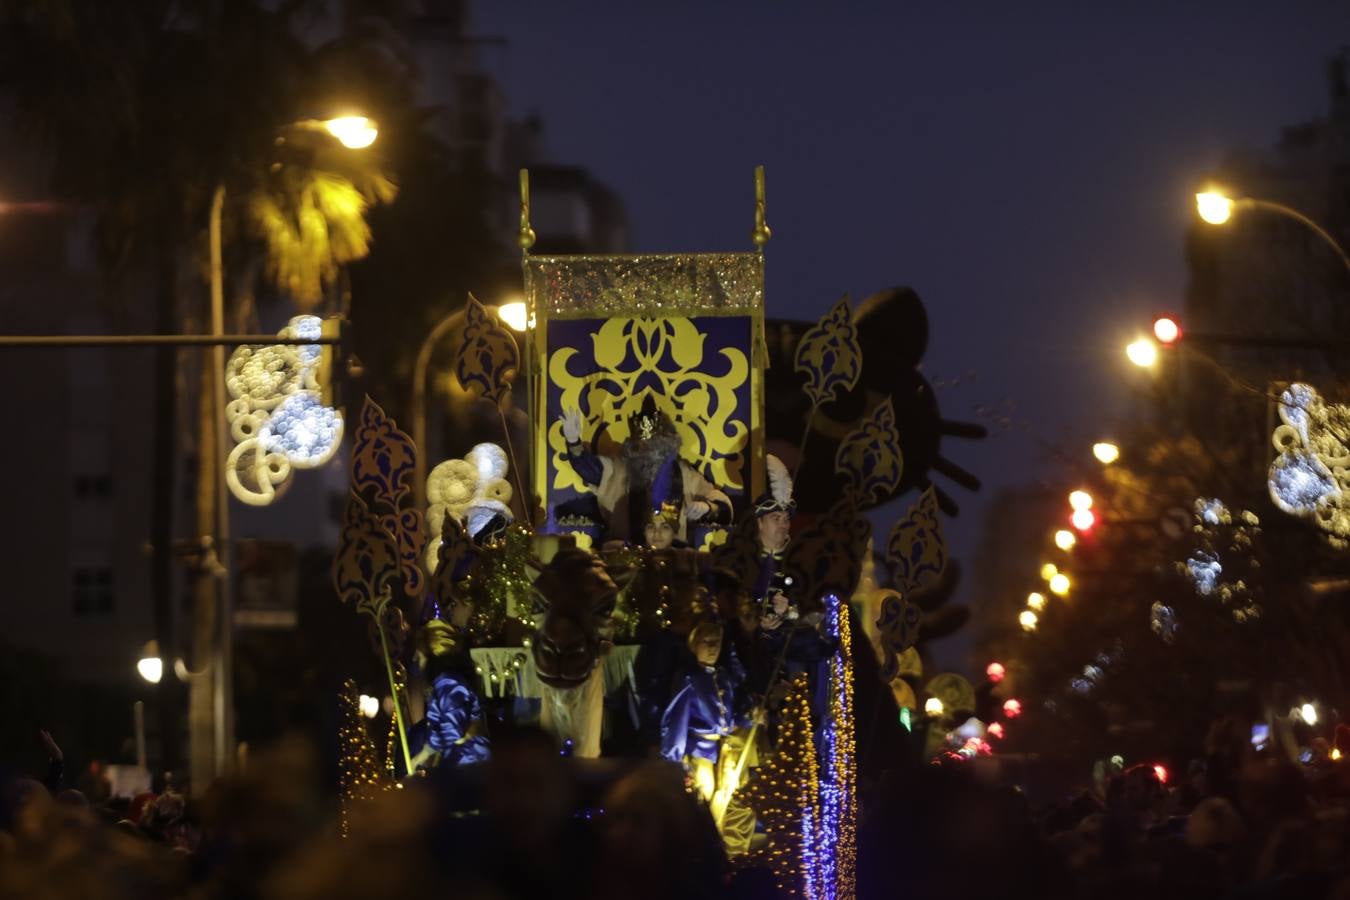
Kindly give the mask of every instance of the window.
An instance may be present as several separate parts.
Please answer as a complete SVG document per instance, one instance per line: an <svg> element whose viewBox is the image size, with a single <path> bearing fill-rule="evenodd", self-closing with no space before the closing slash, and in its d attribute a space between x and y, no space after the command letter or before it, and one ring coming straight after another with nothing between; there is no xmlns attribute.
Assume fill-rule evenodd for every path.
<svg viewBox="0 0 1350 900"><path fill-rule="evenodd" d="M74 614L78 616L106 616L113 613L115 605L112 569L107 567L78 567L73 572L72 581Z"/></svg>

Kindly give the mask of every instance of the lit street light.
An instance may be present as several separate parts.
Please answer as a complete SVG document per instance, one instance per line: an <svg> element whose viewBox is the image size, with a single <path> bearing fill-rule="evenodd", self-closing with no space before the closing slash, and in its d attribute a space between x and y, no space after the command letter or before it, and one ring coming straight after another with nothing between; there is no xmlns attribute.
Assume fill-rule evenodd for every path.
<svg viewBox="0 0 1350 900"><path fill-rule="evenodd" d="M1051 592L1061 597L1065 596L1069 593L1071 586L1071 582L1068 576L1063 573L1058 573L1049 580L1049 588Z"/></svg>
<svg viewBox="0 0 1350 900"><path fill-rule="evenodd" d="M1195 196L1197 211L1200 217L1206 222L1213 225L1223 225L1232 217L1234 202L1217 191L1198 192Z"/></svg>
<svg viewBox="0 0 1350 900"><path fill-rule="evenodd" d="M152 640L146 644L142 652L142 656L136 664L137 671L144 680L151 684L157 684L161 681L163 673L163 661L159 654L158 642Z"/></svg>
<svg viewBox="0 0 1350 900"><path fill-rule="evenodd" d="M1115 443L1103 441L1093 445L1093 455L1098 461L1104 465L1109 465L1119 460L1120 452L1119 448Z"/></svg>
<svg viewBox="0 0 1350 900"><path fill-rule="evenodd" d="M929 697L925 703L925 712L928 716L936 718L942 716L945 708L941 699L936 697Z"/></svg>
<svg viewBox="0 0 1350 900"><path fill-rule="evenodd" d="M524 301L512 301L498 306L497 313L500 320L512 330L518 332L525 332L529 325L527 309Z"/></svg>
<svg viewBox="0 0 1350 900"><path fill-rule="evenodd" d="M1046 563L1041 566L1040 573L1042 579L1048 581L1056 575L1058 571L1057 567L1052 563Z"/></svg>
<svg viewBox="0 0 1350 900"><path fill-rule="evenodd" d="M1234 212L1241 209L1258 209L1275 213L1297 221L1318 235L1336 254L1349 273L1350 271L1350 257L1335 238L1316 222L1306 215L1286 205L1271 201L1252 198L1230 198L1215 190L1195 194L1197 212L1204 221L1212 225L1224 225L1230 220Z"/></svg>
<svg viewBox="0 0 1350 900"><path fill-rule="evenodd" d="M1081 532L1086 532L1092 528L1096 520L1095 514L1089 509L1076 509L1071 516L1071 523L1075 529Z"/></svg>
<svg viewBox="0 0 1350 900"><path fill-rule="evenodd" d="M1046 604L1046 599L1043 593L1037 592L1031 592L1027 598L1027 607L1035 612L1039 612L1043 610Z"/></svg>
<svg viewBox="0 0 1350 900"><path fill-rule="evenodd" d="M1061 550L1068 551L1075 546L1077 539L1073 532L1066 529L1060 529L1055 533L1054 538L1055 543Z"/></svg>
<svg viewBox="0 0 1350 900"><path fill-rule="evenodd" d="M1088 492L1080 489L1070 493L1068 499L1070 506L1073 510L1085 510L1090 509L1093 505L1093 498Z"/></svg>
<svg viewBox="0 0 1350 900"><path fill-rule="evenodd" d="M1157 347L1153 340L1146 338L1139 338L1126 346L1126 355L1130 362L1141 368L1149 368L1156 364L1158 355Z"/></svg>
<svg viewBox="0 0 1350 900"><path fill-rule="evenodd" d="M1023 610L1017 618L1022 629L1027 632L1031 632L1036 629L1038 621L1038 616L1033 610Z"/></svg>
<svg viewBox="0 0 1350 900"><path fill-rule="evenodd" d="M372 145L378 136L378 129L373 121L363 116L343 116L327 120L322 123L325 129L345 147L349 149L364 149Z"/></svg>

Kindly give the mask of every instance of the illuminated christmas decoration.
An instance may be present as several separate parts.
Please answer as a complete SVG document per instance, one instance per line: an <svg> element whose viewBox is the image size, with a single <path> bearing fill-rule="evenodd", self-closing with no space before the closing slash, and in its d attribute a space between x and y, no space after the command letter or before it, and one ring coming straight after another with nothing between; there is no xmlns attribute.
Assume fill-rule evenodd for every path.
<svg viewBox="0 0 1350 900"><path fill-rule="evenodd" d="M1217 555L1203 551L1197 551L1186 563L1186 568L1195 590L1202 596L1207 596L1214 593L1223 570Z"/></svg>
<svg viewBox="0 0 1350 900"><path fill-rule="evenodd" d="M813 851L807 858L807 896L824 900L853 897L855 892L856 814L856 786L851 638L848 608L836 595L826 595L826 624L827 633L839 640L839 647L830 660L830 714L823 729L821 758L823 765L820 780L819 818L815 821Z"/></svg>
<svg viewBox="0 0 1350 900"><path fill-rule="evenodd" d="M1046 563L1041 566L1040 572L1041 578L1047 582L1057 574L1058 570L1054 564L1050 563Z"/></svg>
<svg viewBox="0 0 1350 900"><path fill-rule="evenodd" d="M1069 551L1075 546L1077 539L1073 532L1065 529L1061 529L1055 532L1054 538L1055 544L1062 550Z"/></svg>
<svg viewBox="0 0 1350 900"><path fill-rule="evenodd" d="M1010 698L1003 703L1003 710L1008 719L1014 719L1021 715L1022 711L1022 707L1019 701L1014 698Z"/></svg>
<svg viewBox="0 0 1350 900"><path fill-rule="evenodd" d="M1311 703L1304 703L1298 710L1299 716L1306 724L1313 726L1317 724L1318 720L1318 714L1315 706Z"/></svg>
<svg viewBox="0 0 1350 900"><path fill-rule="evenodd" d="M782 707L782 719L775 753L739 794L755 811L765 830L768 844L750 855L754 861L762 862L773 872L778 889L782 895L791 897L814 896L815 830L820 819L820 785L811 722L808 680L803 673L794 678Z"/></svg>
<svg viewBox="0 0 1350 900"><path fill-rule="evenodd" d="M1272 441L1279 454L1269 467L1268 486L1273 503L1284 512L1313 521L1333 540L1343 541L1350 537L1350 473L1346 470L1350 459L1350 405L1325 403L1314 387L1296 382L1282 393L1278 409L1282 423L1274 431Z"/></svg>
<svg viewBox="0 0 1350 900"><path fill-rule="evenodd" d="M1175 639L1178 627L1174 610L1170 607L1160 602L1155 602L1152 606L1150 612L1150 624L1152 631L1166 643L1172 643Z"/></svg>
<svg viewBox="0 0 1350 900"><path fill-rule="evenodd" d="M1095 525L1096 519L1096 515L1089 509L1077 509L1070 515L1070 521L1074 528L1081 532L1087 532Z"/></svg>
<svg viewBox="0 0 1350 900"><path fill-rule="evenodd" d="M318 376L322 349L312 345L241 346L232 353L226 367L226 387L232 399L225 408L232 438L237 443L227 458L225 477L234 497L249 505L268 505L285 490L292 470L316 468L332 459L344 434L342 413L323 404ZM314 316L294 317L278 336L312 340L322 336L322 320Z"/></svg>
<svg viewBox="0 0 1350 900"><path fill-rule="evenodd" d="M930 697L925 702L925 714L931 717L939 717L943 715L944 711L944 705L941 699L934 697Z"/></svg>
<svg viewBox="0 0 1350 900"><path fill-rule="evenodd" d="M988 664L986 671L986 675L989 681L996 684L1002 681L1006 674L1005 667L1000 663L995 661Z"/></svg>
<svg viewBox="0 0 1350 900"><path fill-rule="evenodd" d="M1211 525L1228 524L1231 520L1231 516L1225 504L1219 498L1211 498L1207 499L1201 498L1196 501L1196 514L1204 524Z"/></svg>
<svg viewBox="0 0 1350 900"><path fill-rule="evenodd" d="M353 807L371 799L394 787L394 783L388 778L362 721L364 700L376 700L359 696L355 682L348 679L339 695L342 718L339 734L340 833L345 837L349 835Z"/></svg>

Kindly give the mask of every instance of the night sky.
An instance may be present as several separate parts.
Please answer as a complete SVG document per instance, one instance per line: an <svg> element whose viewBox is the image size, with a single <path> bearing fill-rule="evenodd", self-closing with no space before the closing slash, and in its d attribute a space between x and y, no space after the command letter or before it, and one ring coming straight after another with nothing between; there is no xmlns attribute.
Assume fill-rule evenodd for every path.
<svg viewBox="0 0 1350 900"><path fill-rule="evenodd" d="M552 160L587 167L622 196L631 219L634 251L751 249L753 165L766 165L768 182L767 304L770 316L813 319L847 291L857 300L888 285L912 285L927 303L933 331L925 368L948 418L975 419L981 406L1011 417L1015 425L978 444L947 443L946 455L985 479L979 497L953 490L964 511L948 532L954 553L971 563L983 510L998 487L1058 476L1051 449L1085 453L1124 405L1130 381L1120 347L1156 311L1180 308L1186 283L1182 241L1196 183L1230 152L1273 144L1280 127L1326 114L1326 61L1350 36L1350 2L1118 4L1112 13L1099 4L841 4L670 2L478 3L476 33L508 38L509 47L484 51L484 63L500 78L512 115L541 114ZM943 653L955 666L961 646Z"/></svg>

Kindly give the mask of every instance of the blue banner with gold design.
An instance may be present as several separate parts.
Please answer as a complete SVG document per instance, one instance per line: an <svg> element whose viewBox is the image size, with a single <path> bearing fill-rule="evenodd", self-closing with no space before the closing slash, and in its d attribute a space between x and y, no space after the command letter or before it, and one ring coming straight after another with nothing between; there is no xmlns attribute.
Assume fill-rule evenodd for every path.
<svg viewBox="0 0 1350 900"><path fill-rule="evenodd" d="M650 396L675 426L681 445L681 458L739 505L761 485L762 386L762 263L758 254L711 254L674 257L560 257L527 259L527 300L540 320L534 335L534 481L548 514L547 529L600 535L584 524L591 489L568 461L560 417L567 408L582 412L582 441L598 455L616 456L629 433L629 420Z"/></svg>

